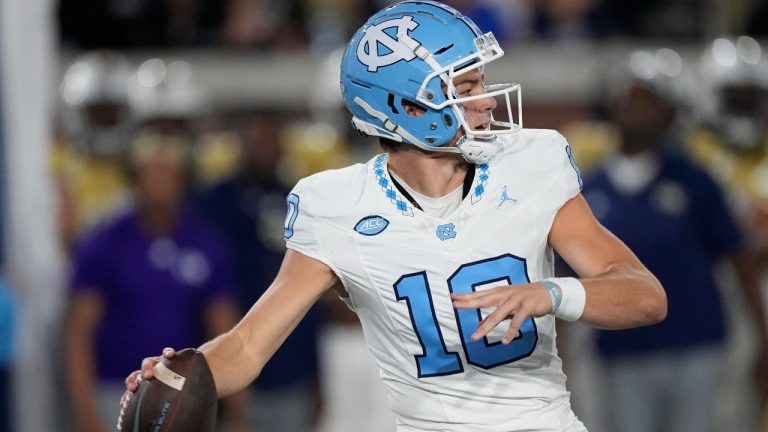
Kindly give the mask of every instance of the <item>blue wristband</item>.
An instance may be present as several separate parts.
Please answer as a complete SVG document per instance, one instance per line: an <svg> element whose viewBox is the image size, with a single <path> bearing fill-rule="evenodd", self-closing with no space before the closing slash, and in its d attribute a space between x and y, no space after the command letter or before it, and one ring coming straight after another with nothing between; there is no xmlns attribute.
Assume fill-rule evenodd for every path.
<svg viewBox="0 0 768 432"><path fill-rule="evenodd" d="M559 308L562 302L562 293L559 287L554 283L548 280L542 280L541 283L546 289L551 299L552 309L550 314L555 314Z"/></svg>

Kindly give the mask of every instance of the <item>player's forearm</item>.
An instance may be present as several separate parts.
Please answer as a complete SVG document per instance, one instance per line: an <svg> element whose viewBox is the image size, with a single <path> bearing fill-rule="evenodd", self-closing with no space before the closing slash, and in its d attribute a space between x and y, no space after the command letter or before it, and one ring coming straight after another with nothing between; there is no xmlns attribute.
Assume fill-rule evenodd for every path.
<svg viewBox="0 0 768 432"><path fill-rule="evenodd" d="M581 279L586 292L586 303L580 321L597 327L609 329L620 329L636 327L654 324L661 321L666 317L667 309L667 299L663 287L659 282L650 272L643 268L629 268L617 267L598 276Z"/></svg>
<svg viewBox="0 0 768 432"><path fill-rule="evenodd" d="M273 283L234 328L200 347L208 362L215 380L219 397L228 396L244 388L257 377L264 365L268 361L313 305L321 296L339 281L327 265L289 249L286 253L281 269Z"/></svg>
<svg viewBox="0 0 768 432"><path fill-rule="evenodd" d="M277 290L268 290L235 327L203 345L199 348L205 355L214 378L219 398L231 395L241 390L257 378L263 367L298 324L314 301L294 303L290 301L290 293L281 293ZM286 311L286 313L276 313L280 311ZM277 283L272 287L281 285Z"/></svg>
<svg viewBox="0 0 768 432"><path fill-rule="evenodd" d="M234 394L243 389L258 376L263 365L258 363L256 359L251 356L247 349L246 340L233 328L228 332L221 335L204 344L199 348L204 354L216 383L217 395L221 398Z"/></svg>

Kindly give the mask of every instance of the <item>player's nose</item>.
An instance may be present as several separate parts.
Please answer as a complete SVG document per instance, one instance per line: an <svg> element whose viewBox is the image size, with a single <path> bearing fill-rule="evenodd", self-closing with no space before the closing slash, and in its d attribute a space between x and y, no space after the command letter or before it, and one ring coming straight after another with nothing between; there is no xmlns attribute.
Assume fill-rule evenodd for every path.
<svg viewBox="0 0 768 432"><path fill-rule="evenodd" d="M481 103L482 108L481 110L485 112L486 111L491 111L497 107L497 102L495 98L493 97L486 97L488 98L483 98L479 100Z"/></svg>
<svg viewBox="0 0 768 432"><path fill-rule="evenodd" d="M492 110L496 108L497 104L495 98L491 97L483 97L471 102L471 106L466 106L466 108L470 109L478 113L482 113L488 115Z"/></svg>

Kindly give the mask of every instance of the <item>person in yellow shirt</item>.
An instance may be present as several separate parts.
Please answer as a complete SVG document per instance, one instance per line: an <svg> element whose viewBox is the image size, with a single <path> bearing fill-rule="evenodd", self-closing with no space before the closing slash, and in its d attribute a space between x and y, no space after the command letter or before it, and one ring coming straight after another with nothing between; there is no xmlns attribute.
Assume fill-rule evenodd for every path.
<svg viewBox="0 0 768 432"><path fill-rule="evenodd" d="M64 248L69 251L81 233L101 223L117 210L125 208L129 202L128 183L121 166L121 155L130 143L135 127L135 118L128 98L127 85L132 69L127 59L120 54L110 51L95 51L85 53L74 60L65 73L60 88L62 106L60 112L60 125L51 148L51 167L57 182L60 204L60 226Z"/></svg>
<svg viewBox="0 0 768 432"><path fill-rule="evenodd" d="M709 85L711 100L703 123L692 136L689 145L690 153L730 191L757 247L768 251L768 55L754 38L742 36L735 39L718 38L706 48L701 60L701 75Z"/></svg>

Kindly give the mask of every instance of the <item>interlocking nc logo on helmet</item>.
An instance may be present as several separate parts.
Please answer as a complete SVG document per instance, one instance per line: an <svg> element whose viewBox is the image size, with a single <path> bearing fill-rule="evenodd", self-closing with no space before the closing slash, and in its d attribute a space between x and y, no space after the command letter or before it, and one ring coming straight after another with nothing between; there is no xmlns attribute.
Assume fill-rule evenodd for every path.
<svg viewBox="0 0 768 432"><path fill-rule="evenodd" d="M403 32L412 31L420 25L410 16L403 16L403 17L386 21L372 26L367 29L357 48L357 56L360 62L366 65L369 72L376 72L379 67L391 65L401 60L409 61L416 57L415 53L403 43L389 35L384 31L397 26L396 34ZM383 55L379 55L379 43L391 51Z"/></svg>

